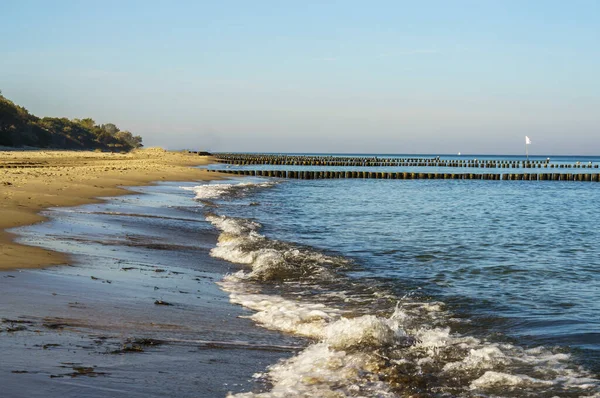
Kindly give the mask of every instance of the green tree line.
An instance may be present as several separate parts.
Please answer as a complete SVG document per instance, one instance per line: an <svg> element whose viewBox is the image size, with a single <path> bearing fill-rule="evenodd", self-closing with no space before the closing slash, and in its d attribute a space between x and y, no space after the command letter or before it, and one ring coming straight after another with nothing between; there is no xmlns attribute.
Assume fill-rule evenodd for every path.
<svg viewBox="0 0 600 398"><path fill-rule="evenodd" d="M131 132L119 130L117 126L111 123L98 125L92 118L76 119L49 117L40 118L31 114L23 107L15 104L0 93L0 146L8 146L12 147L29 146L43 148L70 149L97 149L117 151L127 151L142 146L142 137L134 136Z"/></svg>

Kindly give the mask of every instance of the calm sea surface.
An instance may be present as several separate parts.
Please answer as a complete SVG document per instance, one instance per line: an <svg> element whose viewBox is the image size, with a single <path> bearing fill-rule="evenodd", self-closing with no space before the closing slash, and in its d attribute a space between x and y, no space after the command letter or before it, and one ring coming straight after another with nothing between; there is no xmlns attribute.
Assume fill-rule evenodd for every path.
<svg viewBox="0 0 600 398"><path fill-rule="evenodd" d="M600 184L588 182L441 180L269 180L247 179L196 186L196 199L210 205L207 218L222 234L212 255L239 264L241 272L227 276L221 286L230 294L231 300L255 311L254 322L269 329L308 337L312 343L294 358L265 369L263 376L273 396L297 393L320 396L333 392L348 396L406 396L414 393L429 396L598 396L600 365ZM555 162L599 162L598 158L560 157ZM245 166L254 170L269 166Z"/></svg>

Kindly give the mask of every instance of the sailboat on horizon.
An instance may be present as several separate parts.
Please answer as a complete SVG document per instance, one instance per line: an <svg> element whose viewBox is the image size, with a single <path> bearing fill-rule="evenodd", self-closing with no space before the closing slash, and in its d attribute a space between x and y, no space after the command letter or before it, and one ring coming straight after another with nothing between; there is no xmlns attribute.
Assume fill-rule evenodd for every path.
<svg viewBox="0 0 600 398"><path fill-rule="evenodd" d="M527 136L525 136L525 143L526 153L526 157L527 161L529 160L528 155L528 145L530 145L532 143L529 137Z"/></svg>

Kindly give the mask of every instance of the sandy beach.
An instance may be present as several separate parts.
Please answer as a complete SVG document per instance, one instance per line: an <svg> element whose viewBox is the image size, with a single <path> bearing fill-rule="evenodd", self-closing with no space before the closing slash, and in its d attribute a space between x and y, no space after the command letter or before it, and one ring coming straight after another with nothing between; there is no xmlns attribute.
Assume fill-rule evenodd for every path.
<svg viewBox="0 0 600 398"><path fill-rule="evenodd" d="M265 389L251 377L279 359L294 354L302 341L254 326L248 310L230 303L229 296L216 285L225 273L237 271L239 267L208 255L217 242L218 233L204 218L205 206L193 200L194 193L186 189L206 182L209 178L205 171L190 167L209 163L212 159L194 154L148 149L126 154L83 152L1 152L0 159L1 228L15 228L2 234L0 265L0 346L0 379L5 395L11 397L207 397L224 397L230 392L253 391ZM210 173L210 179L220 178L217 173Z"/></svg>
<svg viewBox="0 0 600 398"><path fill-rule="evenodd" d="M597 39L600 35L600 1L375 2L215 2L78 2L64 1L1 1L3 41L0 66L0 398L483 398L600 398L600 128Z"/></svg>
<svg viewBox="0 0 600 398"><path fill-rule="evenodd" d="M130 193L121 187L147 185L154 181L183 180L204 180L220 178L213 174L209 175L204 171L190 167L209 163L211 158L187 152L171 152L158 148L149 148L122 154L85 151L25 151L13 150L0 152L0 269L32 268L66 263L66 255L38 248L26 247L13 242L14 236L5 229L36 223L45 220L39 213L42 209L63 206L74 206L98 201L97 197L107 197Z"/></svg>

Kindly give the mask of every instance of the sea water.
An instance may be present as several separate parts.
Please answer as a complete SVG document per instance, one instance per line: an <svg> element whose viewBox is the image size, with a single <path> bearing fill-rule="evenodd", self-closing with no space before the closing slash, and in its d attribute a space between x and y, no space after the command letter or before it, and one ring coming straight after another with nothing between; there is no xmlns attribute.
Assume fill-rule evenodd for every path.
<svg viewBox="0 0 600 398"><path fill-rule="evenodd" d="M266 392L238 395L272 397L297 396L450 396L565 397L600 396L600 280L599 183L585 182L449 180L266 180L248 178L200 185L191 189L206 208L205 217L221 234L210 255L238 264L240 271L227 275L219 286L229 294L231 301L254 311L251 319L259 326L310 339L305 349L290 359L272 365L255 377L264 382Z"/></svg>

